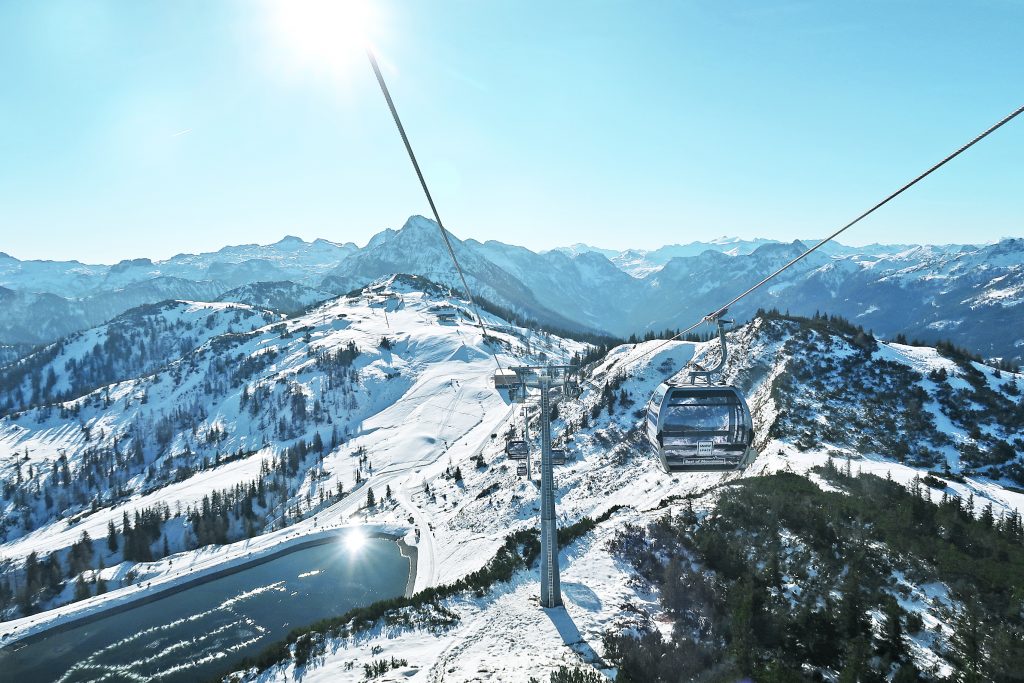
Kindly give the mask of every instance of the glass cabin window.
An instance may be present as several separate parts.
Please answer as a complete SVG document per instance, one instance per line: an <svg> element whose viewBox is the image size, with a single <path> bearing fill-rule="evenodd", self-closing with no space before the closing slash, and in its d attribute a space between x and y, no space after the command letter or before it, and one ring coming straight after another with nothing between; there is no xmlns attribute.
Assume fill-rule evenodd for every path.
<svg viewBox="0 0 1024 683"><path fill-rule="evenodd" d="M703 432L730 432L733 425L733 406L724 405L700 405L670 406L665 409L666 413L662 424L665 432L680 433Z"/></svg>

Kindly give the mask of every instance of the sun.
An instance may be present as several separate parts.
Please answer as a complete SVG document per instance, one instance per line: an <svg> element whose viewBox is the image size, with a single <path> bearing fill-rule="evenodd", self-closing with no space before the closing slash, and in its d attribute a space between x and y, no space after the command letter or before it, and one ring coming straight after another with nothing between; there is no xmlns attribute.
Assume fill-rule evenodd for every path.
<svg viewBox="0 0 1024 683"><path fill-rule="evenodd" d="M287 51L306 68L334 72L350 71L355 63L365 61L365 51L371 44L374 32L380 25L377 9L367 0L267 0L267 19L271 32Z"/></svg>

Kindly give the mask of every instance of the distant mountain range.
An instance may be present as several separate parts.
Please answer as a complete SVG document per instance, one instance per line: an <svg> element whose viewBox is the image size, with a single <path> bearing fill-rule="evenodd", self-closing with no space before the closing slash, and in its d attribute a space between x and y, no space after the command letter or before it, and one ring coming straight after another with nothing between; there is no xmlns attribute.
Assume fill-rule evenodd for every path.
<svg viewBox="0 0 1024 683"><path fill-rule="evenodd" d="M627 273L640 278L659 270L673 258L699 256L707 251L720 252L730 256L747 256L766 244L779 244L777 240L759 238L748 240L723 236L707 242L697 241L682 245L667 245L654 250L627 249L622 251L608 250L580 243L556 249L572 256L587 252L594 252L602 254ZM821 248L822 252L831 256L858 256L875 257L890 256L913 249L920 245L906 244L872 244L859 247L847 246L837 242L828 242ZM950 244L933 247L948 254L967 248L977 248L973 245ZM800 241L809 245L818 242L819 238Z"/></svg>
<svg viewBox="0 0 1024 683"><path fill-rule="evenodd" d="M364 246L288 237L274 244L230 246L209 254L180 254L166 260L133 259L113 265L90 265L77 262L22 261L0 252L0 344L39 344L103 323L136 306L167 300L232 301L287 314L393 273L417 274L461 290L459 279L432 220L413 215L400 230L383 230ZM725 238L655 249L615 251L580 244L539 253L496 241L459 240L453 236L453 246L474 293L519 315L551 326L622 336L689 325L804 250L813 240L784 243L765 239L745 240ZM992 245L871 245L855 248L831 242L730 312L738 319L747 319L759 308L777 308L806 316L818 311L842 315L886 337L901 334L928 341L947 338L986 356L1021 360L1024 348L1024 239L1007 239Z"/></svg>

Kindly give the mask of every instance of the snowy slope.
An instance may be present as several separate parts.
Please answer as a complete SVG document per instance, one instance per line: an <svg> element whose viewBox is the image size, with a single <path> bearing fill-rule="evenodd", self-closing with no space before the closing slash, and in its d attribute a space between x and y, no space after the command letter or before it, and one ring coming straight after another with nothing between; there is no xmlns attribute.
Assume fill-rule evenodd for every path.
<svg viewBox="0 0 1024 683"><path fill-rule="evenodd" d="M504 330L485 343L460 302L433 298L397 280L386 283L393 298L383 307L372 297L338 298L300 317L247 332L223 332L149 377L122 381L64 404L61 410L76 415L72 425L48 407L0 420L0 473L9 488L4 500L6 525L0 551L7 558L64 551L85 532L98 540L127 513L146 509L197 510L204 497L237 484L251 482L280 461L287 480L283 491L272 491L258 513L266 529L318 515L318 526L347 522L363 505L367 486L382 492L389 485L408 512L394 515L397 523L420 513L406 499L441 467L450 448L480 447L509 415L507 401L491 387L495 351L503 364L565 358L584 348L580 343L515 330L502 321L487 317ZM168 541L181 573L193 563L196 532L177 512L164 526ZM322 456L301 458L293 469L284 469L281 448L318 437L326 444ZM427 584L443 571L433 560L428 534L421 542L418 581ZM462 322L441 324L431 310L443 302L463 311ZM105 557L111 577L124 577L133 563L120 563L117 553ZM170 567L136 566L135 573L153 579ZM329 355L355 350L349 366ZM119 465L113 470L95 467L109 457ZM335 498L339 485L354 495ZM67 462L70 483L59 473Z"/></svg>
<svg viewBox="0 0 1024 683"><path fill-rule="evenodd" d="M288 315L293 315L302 311L315 304L333 297L328 293L288 281L276 282L253 282L229 291L218 297L218 301L230 301L248 304L255 307L270 310Z"/></svg>
<svg viewBox="0 0 1024 683"><path fill-rule="evenodd" d="M646 525L668 512L681 512L686 496L699 513L712 507L722 483L782 471L805 472L835 456L855 458L853 467L909 483L926 470L897 462L889 452L865 452L828 442L807 449L797 443L801 434L778 433L781 417L792 407L790 397L776 388L799 364L818 358L804 349L807 343L830 346L832 352L874 375L891 361L920 373L946 368L954 385L961 367L927 349L881 344L869 352L856 347L854 337L814 330L788 321L763 320L732 335L734 358L726 375L750 391L761 455L744 474L663 474L639 433L645 399L658 383L680 371L692 357L709 364L717 352L716 345L654 342L615 348L590 373L591 379L581 401L562 403L556 428L569 453L569 464L556 471L558 512L563 525L588 515L593 518L615 506L622 506L607 522L560 554L565 609L539 610L538 569L522 572L480 598L467 593L442 602L457 618L457 624L442 629L381 627L349 637L329 639L326 655L299 672L291 662L261 674L257 680L361 680L361 665L394 656L409 662L383 680L446 681L527 681L563 665L603 668L602 633L646 624L657 628L664 616L656 596L634 580L632 569L611 551L608 543L625 524ZM538 489L517 477L501 452L499 443L486 444L482 453L490 466L480 471L472 465L473 445L452 448L447 455L466 475L462 484L425 476L434 497L421 493L413 498L432 525L432 540L445 571L436 579L451 580L481 567L509 531L537 525ZM983 476L969 475L961 481L946 480L949 494L974 497L977 508L989 500L999 512L1024 509L1024 495ZM947 638L951 632L933 616L951 603L944 586L916 586L904 577L899 579L913 599L904 604ZM846 406L827 406L828 386L802 385L818 408L805 417L816 422L850 419ZM613 411L597 407L604 382L611 381L625 394ZM926 643L914 650L921 666L942 664ZM991 369L981 368L998 391L1021 376L994 378ZM956 425L937 422L935 431L959 437ZM1024 443L1015 458L1024 457Z"/></svg>
<svg viewBox="0 0 1024 683"><path fill-rule="evenodd" d="M47 404L78 397L91 390L122 380L145 375L189 353L214 337L227 333L246 332L274 321L276 316L268 311L243 304L170 301L132 309L105 324L67 337L22 357L18 363L0 369L0 386L4 397L0 399L0 415L23 409L28 406Z"/></svg>
<svg viewBox="0 0 1024 683"><path fill-rule="evenodd" d="M400 534L418 546L416 590L452 581L484 566L510 532L536 526L539 497L535 485L519 478L503 454L503 434L522 427L522 413L490 385L495 353L502 364L565 358L585 348L576 342L502 326L497 343L485 343L461 302L449 301L413 278L384 279L372 291L327 302L304 315L246 332L218 334L149 378L122 380L107 390L80 397L63 408L76 413L73 425L44 409L0 420L0 475L31 512L28 525L8 501L5 558L64 551L85 531L98 540L128 512L163 505L196 509L212 492L261 477L266 465L285 485L260 508L257 550L365 520ZM713 365L717 345L651 342L616 347L589 370L583 397L560 404L554 432L570 457L556 473L561 525L621 506L607 521L562 552L564 611L545 612L537 609L537 569L524 570L482 596L462 594L443 601L458 621L445 629L386 627L332 641L324 656L302 673L303 680L360 680L362 663L394 655L410 662L390 680L525 681L560 664L601 664L603 632L662 618L657 597L632 580L632 571L606 544L626 523L644 525L691 499L698 510L710 509L721 483L786 470L804 473L832 457L852 459L856 468L905 482L936 469L949 493L990 502L998 512L1024 509L1024 495L1010 487L1024 454L1019 438L1021 376L941 356L931 348L882 343L841 324L766 317L733 332L727 377L748 391L761 457L743 474L664 475L640 431L645 401L657 384L683 370L690 359ZM187 517L174 516L164 525L172 555L152 562L122 562L116 553L107 557L107 574L114 586L130 572L155 587L182 580L195 569L235 563L254 548L243 541L197 550ZM146 590L125 586L106 595L4 624L0 632L23 636L85 609L98 609ZM132 451L138 440L141 464L128 457L112 480L94 471L97 487L84 486L98 451ZM330 446L299 461L293 470L279 468L283 448L317 437ZM393 491L393 499L372 510L364 509L367 489ZM462 311L456 324L439 323L431 309L447 303ZM73 487L58 482L62 455L77 476ZM1002 462L986 462L998 442L1007 442L1012 453ZM261 675L264 680L286 680L295 674L290 664ZM615 406L601 405L605 383L614 387ZM49 509L34 490L49 491L56 503ZM895 434L911 437L905 452ZM347 363L335 354L355 348ZM339 483L348 495L332 496Z"/></svg>

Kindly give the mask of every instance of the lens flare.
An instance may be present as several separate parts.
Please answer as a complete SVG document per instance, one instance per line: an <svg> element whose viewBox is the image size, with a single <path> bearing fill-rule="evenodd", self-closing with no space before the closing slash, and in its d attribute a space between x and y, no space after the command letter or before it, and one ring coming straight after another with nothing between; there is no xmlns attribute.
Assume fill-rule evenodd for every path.
<svg viewBox="0 0 1024 683"><path fill-rule="evenodd" d="M379 25L377 10L368 0L267 0L267 19L272 33L292 57L305 69L331 72L335 75L351 71L355 66L364 67L366 48L370 46L373 32Z"/></svg>

